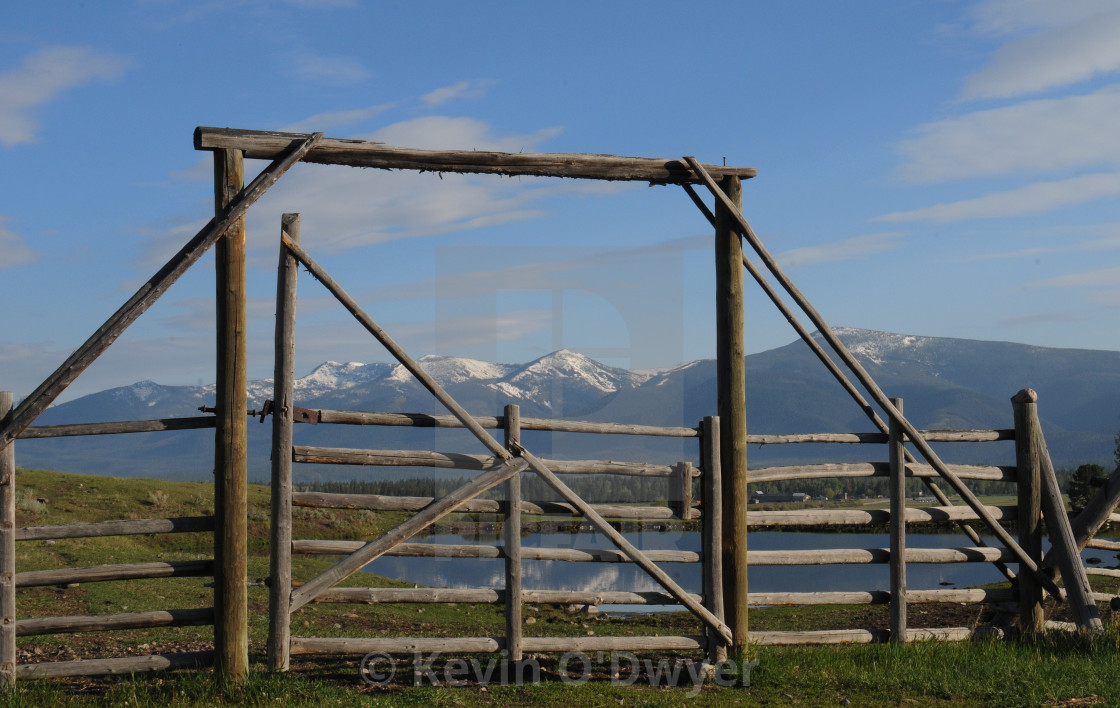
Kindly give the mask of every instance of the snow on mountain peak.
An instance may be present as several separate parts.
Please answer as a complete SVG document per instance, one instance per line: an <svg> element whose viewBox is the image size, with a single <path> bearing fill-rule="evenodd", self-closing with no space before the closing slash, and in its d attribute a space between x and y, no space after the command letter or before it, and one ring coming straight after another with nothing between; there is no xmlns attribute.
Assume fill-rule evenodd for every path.
<svg viewBox="0 0 1120 708"><path fill-rule="evenodd" d="M436 355L426 355L418 360L420 367L442 386L447 386L472 380L485 381L500 379L516 368L515 366L488 362L468 358ZM402 365L397 364L389 377L390 380L402 383L413 379L412 374Z"/></svg>
<svg viewBox="0 0 1120 708"><path fill-rule="evenodd" d="M918 359L922 350L935 341L933 338L845 327L834 327L833 331L855 357L878 364L883 364L886 359L904 357L910 359ZM818 332L814 337L821 339Z"/></svg>

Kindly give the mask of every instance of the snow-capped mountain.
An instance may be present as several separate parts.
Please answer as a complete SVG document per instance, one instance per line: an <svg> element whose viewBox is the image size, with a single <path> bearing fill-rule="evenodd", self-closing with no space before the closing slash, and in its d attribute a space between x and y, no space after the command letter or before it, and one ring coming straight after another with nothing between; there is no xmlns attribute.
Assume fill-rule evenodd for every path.
<svg viewBox="0 0 1120 708"><path fill-rule="evenodd" d="M1025 386L1038 390L1047 440L1056 465L1109 461L1120 419L1120 352L1055 349L1008 343L905 335L838 327L837 334L889 395L904 397L907 415L920 428L1006 428L1012 425L1009 398ZM507 364L444 356L424 356L418 363L465 408L477 415L499 415L505 403L520 404L523 416L553 416L658 425L695 425L703 416L717 413L715 361L700 360L661 370L633 371L606 366L579 353L561 350L527 363ZM802 342L747 357L749 433L869 431L871 427L860 410ZM20 441L17 464L69 471L204 479L213 465L206 431L182 431L170 434ZM296 404L314 408L441 413L446 412L402 365L327 361L296 381ZM145 381L80 398L48 409L36 424L195 416L199 406L214 404L214 386L167 386ZM538 451L569 455L668 462L696 457L694 444L623 436L539 436L533 441ZM478 444L454 431L425 432L340 426L299 426L296 435L315 436L309 444L361 447L450 449ZM268 425L251 425L250 430L250 473L257 479L268 469ZM749 453L752 464L819 453L767 445ZM269 378L248 384L248 407L257 408L274 393ZM990 456L975 461L1009 462L1011 453L995 446L965 453ZM849 445L834 454L868 454Z"/></svg>

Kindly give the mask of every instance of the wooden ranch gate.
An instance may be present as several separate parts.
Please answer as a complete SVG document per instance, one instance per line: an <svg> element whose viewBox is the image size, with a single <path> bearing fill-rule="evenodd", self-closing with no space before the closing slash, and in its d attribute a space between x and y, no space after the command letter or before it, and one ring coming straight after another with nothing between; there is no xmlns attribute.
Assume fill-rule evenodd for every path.
<svg viewBox="0 0 1120 708"><path fill-rule="evenodd" d="M707 538L719 538L712 562L722 564L723 616L710 600L687 594L556 477L556 464L540 460L520 443L512 409L502 419L505 439L499 443L481 423L457 406L299 246L298 221L288 220L282 237L282 290L294 297L294 268L297 261L305 266L448 408L456 422L471 431L491 455L479 475L461 489L428 505L386 537L365 543L333 569L289 592L273 568L272 613L286 622L274 623L273 657L282 657L280 624L286 624L291 611L324 596L337 582L443 516L470 503L485 490L505 484L515 498L521 473L531 470L616 543L623 555L654 577L672 599L690 609L705 624L717 644L729 645L733 659L742 659L749 637L747 630L747 435L746 425L742 281L746 271L763 289L888 440L894 459L892 479L918 462L906 441L933 474L948 484L1007 550L1000 552L1001 561L1017 562L1019 588L1038 586L1058 598L1067 593L1083 628L1101 626L1083 567L1075 561L1081 539L1091 537L1097 528L1088 519L1080 530L1061 523L1056 500L1060 499L1040 434L1016 436L1021 467L1039 470L1042 481L1022 504L1044 506L1050 523L1054 552L1045 560L1059 562L1066 590L1057 587L1057 575L1032 545L1034 536L1018 541L998 523L998 513L982 505L956 472L929 447L936 436L916 430L903 414L900 402L889 399L773 259L741 213L741 180L756 175L753 169L703 165L689 157L669 160L594 155L419 151L353 140L328 139L321 135L201 128L195 131L195 148L214 152L216 216L0 423L0 451L12 455L12 442L211 246L217 246L217 389L215 407L214 662L221 677L240 678L248 671L246 585L246 348L245 329L244 216L249 207L297 161L388 169L644 181L654 185L680 185L716 230L718 417L722 423L717 455L713 449L701 468L721 470L719 530L711 529ZM14 515L6 511L0 520L0 674L10 681L14 676ZM745 240L771 277L820 332L832 353L826 353L809 334L741 247ZM277 396L273 424L280 445L295 413L293 400ZM1094 519L1107 519L1120 494L1120 474L1097 496ZM14 461L0 472L0 509L8 510L14 497ZM273 161L248 185L244 185L243 158ZM1034 401L1024 392L1017 401L1016 418L1032 415ZM292 344L278 340L277 382L284 353ZM694 188L700 184L715 200L710 208ZM869 395L866 399L841 369L842 364ZM514 528L520 504L507 505ZM910 512L892 514L901 527ZM902 528L895 528L894 544L902 544ZM890 555L905 558L901 545Z"/></svg>

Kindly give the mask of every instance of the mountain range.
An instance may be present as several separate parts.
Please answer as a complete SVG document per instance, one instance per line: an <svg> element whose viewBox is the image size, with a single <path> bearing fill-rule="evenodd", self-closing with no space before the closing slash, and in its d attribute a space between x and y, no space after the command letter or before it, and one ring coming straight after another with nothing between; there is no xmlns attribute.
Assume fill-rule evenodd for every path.
<svg viewBox="0 0 1120 708"><path fill-rule="evenodd" d="M1057 467L1090 462L1110 465L1120 418L1120 352L1047 348L1010 343L904 335L839 327L835 332L889 396L903 397L907 417L921 429L1012 428L1011 396L1026 386L1039 392L1039 411L1050 452ZM525 364L500 364L455 357L425 356L419 362L466 409L476 415L500 415L504 403L520 404L523 416L568 418L672 426L694 426L703 416L717 413L716 361L702 359L667 369L639 371L609 367L575 352L560 350ZM870 422L802 341L789 345L749 356L746 361L748 424L750 433L872 432ZM178 479L205 479L212 475L212 430L18 441L17 465L73 472ZM402 365L327 362L296 382L296 403L307 408L430 413L446 412ZM214 404L214 386L167 386L147 381L95 393L47 409L35 425L197 416L199 406ZM670 462L698 457L695 440L527 432L523 442L535 453L552 457ZM343 447L485 452L462 430L297 425L295 443ZM886 451L878 446L829 445L752 446L747 454L750 466L799 462L885 459ZM952 462L1014 463L1011 443L945 445L939 452ZM270 426L249 422L249 478L268 479ZM297 477L344 479L409 474L405 471L318 467L297 469ZM248 385L249 408L259 408L272 394L272 380L256 380Z"/></svg>

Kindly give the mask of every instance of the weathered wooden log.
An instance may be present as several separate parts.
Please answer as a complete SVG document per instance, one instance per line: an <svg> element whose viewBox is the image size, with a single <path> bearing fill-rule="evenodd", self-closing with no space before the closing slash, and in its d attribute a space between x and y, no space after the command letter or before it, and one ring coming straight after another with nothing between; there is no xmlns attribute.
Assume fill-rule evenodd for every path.
<svg viewBox="0 0 1120 708"><path fill-rule="evenodd" d="M14 581L16 564L16 521L15 488L16 480L15 447L14 443L0 450L0 690L13 687L16 677L17 648L15 627L16 617L16 586ZM12 411L14 395L8 391L0 391L0 421Z"/></svg>
<svg viewBox="0 0 1120 708"><path fill-rule="evenodd" d="M718 618L725 621L725 610L723 594L723 554L714 550L722 548L722 469L720 455L720 419L716 416L707 416L701 422L701 465L704 469L701 479L701 502L703 506L701 535L703 548L713 550L702 555L702 585L704 605ZM711 628L707 628L707 656L710 663L717 664L727 659L727 646L721 635Z"/></svg>
<svg viewBox="0 0 1120 708"><path fill-rule="evenodd" d="M718 414L721 420L720 453L722 473L722 544L724 613L732 638L729 649L734 661L741 661L745 657L748 628L747 503L747 461L748 427L746 405L745 345L743 300L742 241L735 230L731 213L742 206L741 180L726 176L716 187L724 201L716 201L714 232L715 269L717 389Z"/></svg>
<svg viewBox="0 0 1120 708"><path fill-rule="evenodd" d="M751 632L750 639L752 644L771 646L816 645L886 642L890 639L890 630L857 630L784 631ZM949 628L907 629L907 641L937 640L942 641L966 641L977 637L1002 636L1002 631L997 628L987 627L971 628L967 627Z"/></svg>
<svg viewBox="0 0 1120 708"><path fill-rule="evenodd" d="M55 617L17 620L16 633L20 636L119 630L171 626L193 626L213 624L214 615L212 607L198 609L180 609L108 614Z"/></svg>
<svg viewBox="0 0 1120 708"><path fill-rule="evenodd" d="M889 463L864 462L862 463L833 463L755 468L748 471L748 483L752 484L797 479L882 477L889 476ZM963 465L948 465L961 479L1015 482L1015 466ZM935 478L939 476L932 466L918 463L908 463L906 467L906 476L916 478Z"/></svg>
<svg viewBox="0 0 1120 708"><path fill-rule="evenodd" d="M749 516L748 523L750 527L779 526L829 525L861 525L889 523L890 512L885 509L870 509L866 510L850 509L797 509L785 511L752 511ZM969 508L960 506L945 507L936 506L932 507L911 507L906 510L906 522L911 523L974 520L979 517ZM986 506L986 511L994 519L1012 520L1016 518L1016 506Z"/></svg>
<svg viewBox="0 0 1120 708"><path fill-rule="evenodd" d="M483 558L508 558L503 546L458 544L401 543L383 555L414 557ZM560 561L625 563L631 561L622 551L615 549L589 549L524 547L521 551L522 558L528 560L551 560ZM352 553L366 544L360 541L328 540L296 540L292 544L292 553L308 555L339 555ZM690 551L664 550L645 550L644 554L654 562L698 563L701 555Z"/></svg>
<svg viewBox="0 0 1120 708"><path fill-rule="evenodd" d="M144 312L226 232L290 167L303 158L323 135L318 133L289 148L264 170L236 197L222 217L212 219L88 339L73 353L18 406L6 423L0 426L0 450L5 447L20 434L90 365Z"/></svg>
<svg viewBox="0 0 1120 708"><path fill-rule="evenodd" d="M166 533L184 533L207 532L214 530L214 516L202 516L108 521L22 527L16 529L16 541L96 537Z"/></svg>
<svg viewBox="0 0 1120 708"><path fill-rule="evenodd" d="M301 463L390 466L418 466L473 470L480 470L492 467L498 460L491 456L444 452L409 450L370 450L343 448L330 448L307 446L293 446L293 461ZM547 460L547 464L555 465L557 474L611 474L635 476L668 477L673 473L672 467L636 462Z"/></svg>
<svg viewBox="0 0 1120 708"><path fill-rule="evenodd" d="M214 661L214 651L201 651L103 659L86 659L73 661L24 664L17 666L16 674L19 679L42 679L81 676L114 675L127 675L157 671L210 666Z"/></svg>
<svg viewBox="0 0 1120 708"><path fill-rule="evenodd" d="M1094 538L1086 543L1085 547L1104 550L1120 551L1120 542L1102 539Z"/></svg>
<svg viewBox="0 0 1120 708"><path fill-rule="evenodd" d="M270 672L283 672L289 669L290 610L292 514L292 449L293 445L295 337L298 273L298 261L282 246L279 253L274 340L274 362L270 502L271 519L270 530L270 544L269 631L267 643L267 659ZM301 227L300 214L286 213L281 216L281 232L295 243L299 243Z"/></svg>
<svg viewBox="0 0 1120 708"><path fill-rule="evenodd" d="M793 605L843 605L886 604L890 602L890 591L834 591L832 592L788 592L754 593L749 594L750 604L760 606ZM907 599L910 604L956 603L992 603L1013 601L1016 596L1012 589L992 589L970 588L969 589L927 590L909 590Z"/></svg>
<svg viewBox="0 0 1120 708"><path fill-rule="evenodd" d="M669 506L674 516L682 520L688 520L692 518L693 508L692 480L695 475L689 462L681 461L672 466L672 474L670 478Z"/></svg>
<svg viewBox="0 0 1120 708"><path fill-rule="evenodd" d="M156 562L129 564L112 564L80 568L67 568L52 570L28 571L15 574L16 587L27 587L151 578L170 577L187 577L212 575L214 571L214 560L193 560L191 561Z"/></svg>
<svg viewBox="0 0 1120 708"><path fill-rule="evenodd" d="M30 426L18 435L18 439L30 439L98 435L123 434L181 430L215 428L215 416L200 416L198 417L174 418L138 421L128 421L40 426Z"/></svg>
<svg viewBox="0 0 1120 708"><path fill-rule="evenodd" d="M310 162L387 169L403 169L443 173L471 173L636 181L664 184L696 183L698 179L692 170L679 159L644 158L593 154L510 153L468 150L424 150L388 146L381 143L342 139L326 138L304 160ZM308 137L303 134L210 127L197 127L193 141L197 150L228 148L243 150L248 158L269 159L287 149L295 142ZM710 173L719 177L731 175L744 179L756 176L756 168L709 165Z"/></svg>
<svg viewBox="0 0 1120 708"><path fill-rule="evenodd" d="M893 417L889 425L889 464L890 468L889 485L890 512L891 516L889 529L890 541L890 623L891 639L898 641L907 641L907 584L906 563L908 559L906 543L906 455L904 433ZM903 398L891 398L892 402L899 411L903 411Z"/></svg>
<svg viewBox="0 0 1120 708"><path fill-rule="evenodd" d="M505 632L507 656L509 661L518 662L523 659L522 640L522 557L521 482L520 475L513 475L506 484L506 517L503 529L503 544L505 580ZM506 447L512 454L521 444L520 408L514 404L507 404L504 409L504 440Z"/></svg>
<svg viewBox="0 0 1120 708"><path fill-rule="evenodd" d="M368 563L450 513L464 503L526 469L528 465L524 459L515 459L484 473L403 522L380 538L367 544L327 571L292 591L289 611L294 612L319 594L359 570Z"/></svg>
<svg viewBox="0 0 1120 708"><path fill-rule="evenodd" d="M1056 557L1071 611L1078 626L1088 631L1104 631L1096 604L1091 598L1092 591L1074 539L1061 491L1040 426L1034 426L1037 434L1030 442L1035 446L1040 463L1041 501L1051 548L1048 554Z"/></svg>
<svg viewBox="0 0 1120 708"><path fill-rule="evenodd" d="M434 588L365 588L335 587L321 595L313 602L320 603L343 603L366 604L403 603L432 604L447 603L482 604L498 604L504 602L505 592L500 589ZM578 591L522 590L522 599L524 603L568 605L576 604L593 606L616 604L659 605L679 605L678 601L665 592ZM695 599L700 600L700 595L692 595Z"/></svg>
<svg viewBox="0 0 1120 708"><path fill-rule="evenodd" d="M320 493L316 492L300 492L293 494L293 504L297 506L319 508L359 509L379 511L421 511L436 502L432 497L401 497L377 495ZM592 506L597 512L607 517L627 519L668 520L673 518L673 511L667 507L657 507L633 505L615 505L597 504ZM521 501L521 514L540 516L554 515L571 516L583 516L576 507L565 502ZM501 503L495 500L474 499L465 503L456 509L456 513L476 513L499 514L502 510ZM702 513L694 509L692 513L694 518Z"/></svg>
<svg viewBox="0 0 1120 708"><path fill-rule="evenodd" d="M521 419L522 430L637 435L669 437L696 437L700 434L695 428L636 425L608 422L578 421L526 417ZM325 424L368 425L450 428L464 428L463 423L453 416L416 413L397 413L346 411L322 409L318 411L318 422ZM474 420L482 427L488 429L501 429L504 425L504 419L500 416L495 417L475 416Z"/></svg>
<svg viewBox="0 0 1120 708"><path fill-rule="evenodd" d="M1120 578L1120 569L1104 568L1099 568L1090 566L1085 568L1085 572L1089 575L1095 575L1112 577L1116 577Z"/></svg>
<svg viewBox="0 0 1120 708"><path fill-rule="evenodd" d="M1041 434L1034 395L1023 389L1011 398L1016 432L1015 449L1018 480L1017 487L1017 525L1020 545L1041 567L1043 563L1042 550L1041 462L1039 456L1039 447L1034 443ZM1019 594L1019 625L1021 633L1028 635L1040 632L1044 627L1043 589L1031 574L1021 574L1017 583Z"/></svg>
<svg viewBox="0 0 1120 708"><path fill-rule="evenodd" d="M445 654L481 654L496 653L505 648L504 638L477 637L442 638L436 637L343 638L292 637L292 655L362 655L371 653L406 654L439 652ZM612 651L686 651L700 648L702 638L676 636L596 637L523 637L523 651L542 653Z"/></svg>
<svg viewBox="0 0 1120 708"><path fill-rule="evenodd" d="M1120 501L1120 465L1118 465L1106 482L1090 499L1080 513L1071 522L1071 528L1074 535L1078 550L1085 548L1104 524L1112 516L1112 512ZM1120 544L1116 544L1116 549L1120 551Z"/></svg>

